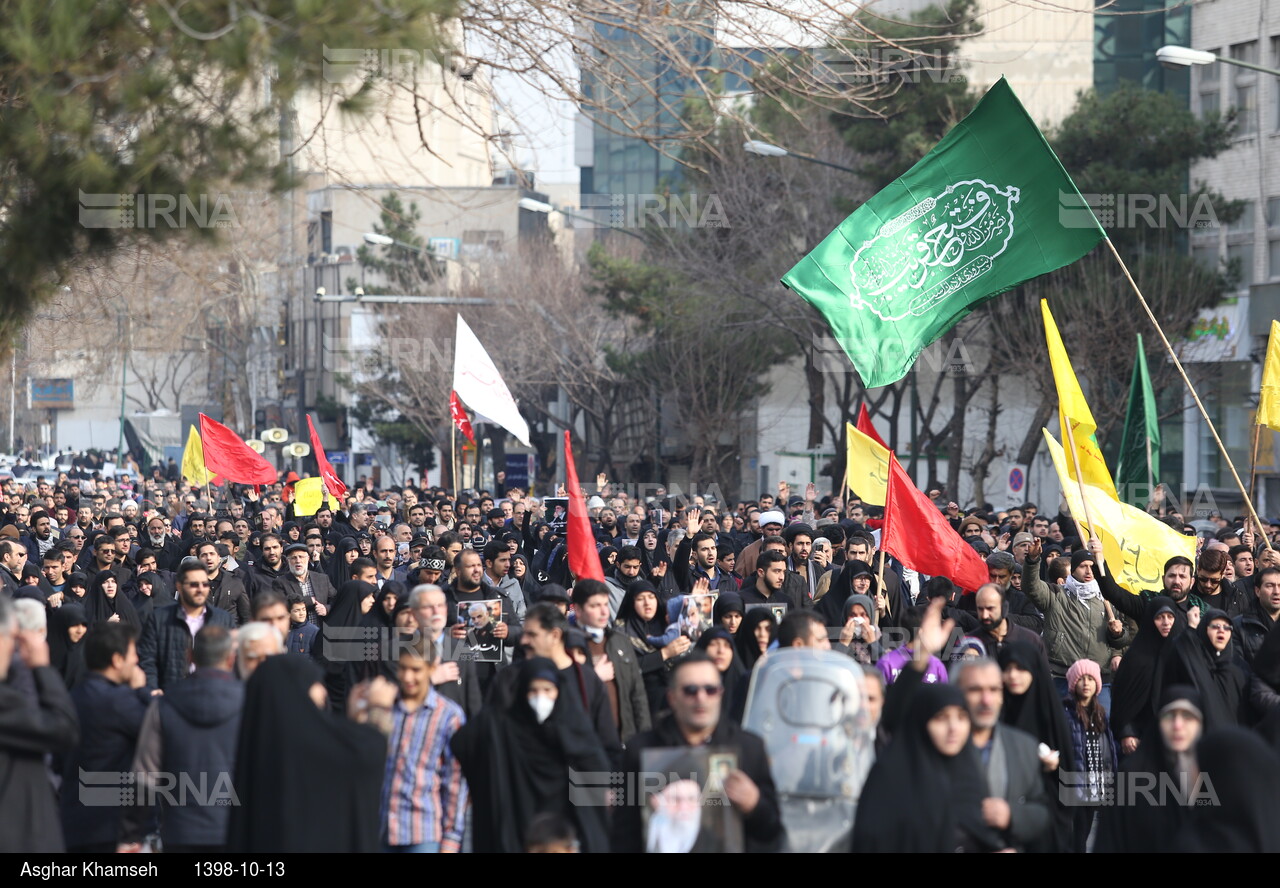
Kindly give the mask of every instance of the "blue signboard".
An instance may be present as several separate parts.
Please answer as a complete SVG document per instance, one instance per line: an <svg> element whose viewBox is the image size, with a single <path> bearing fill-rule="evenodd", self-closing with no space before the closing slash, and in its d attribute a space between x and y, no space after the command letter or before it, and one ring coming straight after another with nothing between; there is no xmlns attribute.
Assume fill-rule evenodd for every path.
<svg viewBox="0 0 1280 888"><path fill-rule="evenodd" d="M345 451L328 451L326 455L330 463L336 465L343 464L347 464L349 461L348 453Z"/></svg>
<svg viewBox="0 0 1280 888"><path fill-rule="evenodd" d="M74 409L74 382L70 379L43 379L31 378L30 382L29 409Z"/></svg>

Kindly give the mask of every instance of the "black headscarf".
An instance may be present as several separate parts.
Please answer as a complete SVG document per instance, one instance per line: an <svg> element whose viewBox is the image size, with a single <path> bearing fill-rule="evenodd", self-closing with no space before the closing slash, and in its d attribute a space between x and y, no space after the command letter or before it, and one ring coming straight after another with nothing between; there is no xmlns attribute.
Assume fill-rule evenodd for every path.
<svg viewBox="0 0 1280 888"><path fill-rule="evenodd" d="M728 643L733 652L733 657L727 669L721 672L723 688L723 700L733 700L739 683L745 675L745 670L741 662L736 648L734 635L725 628L717 624L703 632L696 644L696 648L705 652L713 640L720 639Z"/></svg>
<svg viewBox="0 0 1280 888"><path fill-rule="evenodd" d="M321 679L321 670L307 657L284 655L266 658L247 682L236 759L234 783L238 804L232 808L227 848L235 853L291 853L296 852L367 853L379 850L379 810L388 741L378 731L317 708L309 696L309 688Z"/></svg>
<svg viewBox="0 0 1280 888"><path fill-rule="evenodd" d="M600 806L576 804L569 798L569 768L580 771L610 771L610 762L582 706L579 696L564 686L562 677L553 662L545 658L530 658L519 666L514 695L508 706L487 705L453 737L452 747L469 785L473 810L475 852L523 852L525 830L536 814L550 812L574 822L584 852L604 852L609 848ZM529 687L536 678L554 683L560 691L551 715L540 725L528 702Z"/></svg>
<svg viewBox="0 0 1280 888"><path fill-rule="evenodd" d="M746 614L734 638L735 649L743 670L751 671L762 654L755 636L755 629L761 623L767 621L770 625L770 641L777 638L777 622L770 608L752 608Z"/></svg>
<svg viewBox="0 0 1280 888"><path fill-rule="evenodd" d="M392 580L384 583L381 589L377 593L374 603L369 612L361 618L360 625L377 628L391 628L393 624L393 613L387 613L385 606L385 599L389 596L394 596L398 605L400 600L407 598L408 592L404 584L398 581Z"/></svg>
<svg viewBox="0 0 1280 888"><path fill-rule="evenodd" d="M871 565L864 561L853 560L846 562L839 572L832 580L828 591L814 607L815 613L821 617L826 626L843 626L845 609L849 598L854 593L852 583L853 579L860 574L868 574L870 578L870 587L866 595L874 602L870 618L879 625L879 619L874 604L878 583Z"/></svg>
<svg viewBox="0 0 1280 888"><path fill-rule="evenodd" d="M48 611L48 622L47 635L50 657L50 664L61 676L68 689L74 687L86 670L83 655L83 635L79 641L74 643L70 641L68 631L71 627L79 625L87 626L89 622L84 606L77 600L66 601L58 608Z"/></svg>
<svg viewBox="0 0 1280 888"><path fill-rule="evenodd" d="M1161 792L1131 792L1126 795L1127 804L1102 807L1099 813L1098 839L1095 849L1097 853L1146 853L1181 850L1176 843L1181 829L1190 820L1192 808L1176 802ZM1189 791L1193 784L1182 773L1176 756L1166 747L1158 719L1153 719L1135 752L1121 759L1118 780L1128 780L1130 775L1139 775L1144 785L1165 786L1178 786L1185 780ZM1182 699L1203 712L1202 697L1193 686L1165 684L1156 700L1155 712L1169 703Z"/></svg>
<svg viewBox="0 0 1280 888"><path fill-rule="evenodd" d="M646 638L663 636L666 628L665 611L660 596L653 584L647 580L637 579L630 584L622 602L619 607L616 624L629 639L635 648L644 653L658 649L648 642ZM640 592L648 592L657 599L657 608L652 619L644 620L636 613L635 606L636 598Z"/></svg>
<svg viewBox="0 0 1280 888"><path fill-rule="evenodd" d="M1176 843L1180 849L1191 852L1224 853L1274 853L1280 850L1280 836L1275 827L1280 820L1280 756L1255 732L1236 726L1223 726L1207 733L1197 747L1197 756L1212 789L1216 805L1195 806Z"/></svg>
<svg viewBox="0 0 1280 888"><path fill-rule="evenodd" d="M327 573L332 584L335 589L350 581L349 565L345 558L346 553L353 550L359 552L359 546L356 538L345 536L337 540L334 556L330 560Z"/></svg>
<svg viewBox="0 0 1280 888"><path fill-rule="evenodd" d="M87 574L77 569L68 575L64 587L64 601L85 603L87 599L87 592L89 585L89 581ZM84 596L77 596L70 590L74 585L86 589Z"/></svg>
<svg viewBox="0 0 1280 888"><path fill-rule="evenodd" d="M141 630L141 622L134 607L129 601L116 575L111 570L104 570L97 573L85 597L86 614L90 622L108 621L113 616L119 616L119 621L130 624L137 630ZM116 582L117 590L114 597L108 597L102 587L108 578Z"/></svg>
<svg viewBox="0 0 1280 888"><path fill-rule="evenodd" d="M728 613L737 613L745 618L746 609L744 601L741 595L735 592L721 592L716 601L713 608L713 620L715 625L721 625L722 617Z"/></svg>
<svg viewBox="0 0 1280 888"><path fill-rule="evenodd" d="M377 587L368 583L350 580L339 588L334 598L328 605L328 612L321 620L319 631L312 644L312 655L325 669L324 681L331 709L339 713L344 711L348 689L362 674L363 659L356 661L352 655L357 648L359 639L354 631L361 627L364 616L360 604L366 597L377 596Z"/></svg>
<svg viewBox="0 0 1280 888"><path fill-rule="evenodd" d="M1159 595L1151 598L1141 619L1136 636L1126 652L1113 679L1111 721L1115 737L1142 737L1154 718L1153 701L1159 698L1163 657L1171 644L1186 628L1185 618L1178 620L1179 610L1169 596ZM1156 616L1166 612L1175 614L1175 622L1168 636L1162 637L1155 625Z"/></svg>
<svg viewBox="0 0 1280 888"><path fill-rule="evenodd" d="M130 598L141 621L145 621L156 608L171 604L176 600L171 589L161 576L152 570L137 576L129 588ZM149 596L142 593L138 587L141 582L149 582L152 590Z"/></svg>
<svg viewBox="0 0 1280 888"><path fill-rule="evenodd" d="M1211 608L1202 613L1199 625L1194 631L1185 633L1170 645L1162 679L1165 684L1186 684L1195 687L1203 701L1202 710L1205 730L1240 723L1241 709L1247 700L1248 672L1236 660L1234 637L1221 652L1214 650L1208 636L1208 626L1215 620L1230 620L1224 611Z"/></svg>
<svg viewBox="0 0 1280 888"><path fill-rule="evenodd" d="M1069 771L1074 770L1072 735L1067 724L1063 707L1044 657L1036 647L1029 642L1014 640L1005 644L998 654L997 660L1002 671L1012 662L1031 673L1034 682L1025 694L1014 695L1005 690L1001 722L1022 730L1059 752L1059 769Z"/></svg>
<svg viewBox="0 0 1280 888"><path fill-rule="evenodd" d="M982 801L987 792L975 751L969 742L955 757L942 756L928 734L928 722L945 707L954 706L966 709L964 695L957 687L946 684L922 684L914 695L899 729L868 775L857 808L852 847L853 852L946 853L958 850L989 851L1003 847L999 836L983 822Z"/></svg>

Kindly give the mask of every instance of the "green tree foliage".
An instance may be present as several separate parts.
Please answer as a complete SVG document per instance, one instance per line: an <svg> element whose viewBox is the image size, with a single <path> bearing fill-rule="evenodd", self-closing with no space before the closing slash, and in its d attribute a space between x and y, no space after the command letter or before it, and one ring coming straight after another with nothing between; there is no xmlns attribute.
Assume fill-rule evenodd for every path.
<svg viewBox="0 0 1280 888"><path fill-rule="evenodd" d="M978 99L956 60L962 39L980 32L976 0L950 0L944 6L932 5L913 14L908 21L886 21L867 9L859 13L855 30L837 48L853 57L866 56L871 77L890 80L891 89L870 108L853 105L835 109L831 117L852 150L864 156L863 173L877 191L903 173L928 153L951 127L966 116Z"/></svg>
<svg viewBox="0 0 1280 888"><path fill-rule="evenodd" d="M229 190L279 190L289 185L287 163L277 148L288 102L304 88L327 88L351 67L336 71L324 58L330 48L384 49L412 46L444 56L448 46L443 27L457 11L457 0L390 0L374 4L349 0L250 0L246 2L139 0L132 2L10 0L0 4L0 246L0 320L12 327L41 295L59 283L76 259L109 253L134 238L161 240L177 234L214 236L213 228L169 226L168 221L122 217L118 227L82 223L83 195L124 196L159 195L197 205ZM373 72L343 82L341 110L356 113L367 107Z"/></svg>
<svg viewBox="0 0 1280 888"><path fill-rule="evenodd" d="M392 294L415 295L442 279L444 275L443 262L433 258L422 237L417 233L421 219L421 211L416 203L411 202L406 209L399 195L390 191L381 200L380 222L373 226L373 233L391 238L393 243L386 245L363 245L357 249L356 258L362 269L379 274L387 282L384 286L364 288L368 294ZM356 284L354 277L347 280L347 289L354 291Z"/></svg>

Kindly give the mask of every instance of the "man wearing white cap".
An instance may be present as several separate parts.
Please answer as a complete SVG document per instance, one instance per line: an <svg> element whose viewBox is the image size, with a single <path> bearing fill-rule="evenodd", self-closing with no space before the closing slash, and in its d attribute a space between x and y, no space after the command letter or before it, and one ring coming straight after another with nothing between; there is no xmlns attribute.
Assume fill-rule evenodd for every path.
<svg viewBox="0 0 1280 888"><path fill-rule="evenodd" d="M744 578L750 577L754 580L757 560L761 550L763 537L779 535L785 523L784 514L778 510L771 510L761 514L759 521L760 527L763 533L762 538L746 546L738 555L734 571Z"/></svg>

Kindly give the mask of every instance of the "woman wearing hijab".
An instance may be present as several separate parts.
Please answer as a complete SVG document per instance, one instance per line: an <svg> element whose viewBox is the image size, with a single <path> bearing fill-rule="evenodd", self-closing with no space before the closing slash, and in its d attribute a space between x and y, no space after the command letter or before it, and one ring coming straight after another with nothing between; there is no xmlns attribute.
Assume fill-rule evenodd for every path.
<svg viewBox="0 0 1280 888"><path fill-rule="evenodd" d="M134 607L120 590L118 580L111 570L103 570L96 575L85 599L86 615L91 623L102 621L127 623L140 631L141 622Z"/></svg>
<svg viewBox="0 0 1280 888"><path fill-rule="evenodd" d="M140 620L145 622L151 613L158 607L162 607L175 601L173 594L161 576L152 570L139 575L133 584L130 599Z"/></svg>
<svg viewBox="0 0 1280 888"><path fill-rule="evenodd" d="M283 853L300 852L359 853L378 851L380 798L388 740L375 729L326 711L321 669L307 657L283 655L266 658L247 682L236 758L234 783L238 804L232 809L227 848L235 853Z"/></svg>
<svg viewBox="0 0 1280 888"><path fill-rule="evenodd" d="M748 611L734 637L735 648L742 668L749 673L760 658L777 637L777 621L770 608L753 608Z"/></svg>
<svg viewBox="0 0 1280 888"><path fill-rule="evenodd" d="M1133 641L1125 653L1113 679L1111 705L1111 724L1121 754L1130 754L1137 748L1140 740L1155 725L1154 701L1159 698L1165 657L1172 643L1185 631L1186 623L1177 619L1177 609L1171 597L1160 595L1149 600Z"/></svg>
<svg viewBox="0 0 1280 888"><path fill-rule="evenodd" d="M1179 849L1194 853L1280 853L1280 834L1275 827L1280 820L1280 755L1262 738L1252 731L1240 727L1228 726L1208 732L1198 746L1197 756L1211 782L1215 805L1195 805L1176 843Z"/></svg>
<svg viewBox="0 0 1280 888"><path fill-rule="evenodd" d="M714 605L713 612L713 622L727 630L731 636L735 636L745 616L745 604L740 594L735 592L721 592Z"/></svg>
<svg viewBox="0 0 1280 888"><path fill-rule="evenodd" d="M838 643L832 645L832 649L846 653L861 665L874 665L884 654L880 631L875 620L875 606L871 598L863 594L851 594L845 604L843 619L840 624L842 628Z"/></svg>
<svg viewBox="0 0 1280 888"><path fill-rule="evenodd" d="M335 555L330 561L329 568L327 574L334 588L337 589L350 580L350 564L360 556L360 548L356 539L352 537L342 537L337 541Z"/></svg>
<svg viewBox="0 0 1280 888"><path fill-rule="evenodd" d="M701 634L696 645L697 649L706 652L720 673L723 688L722 698L726 700L735 700L741 683L747 673L739 661L734 644L734 636L726 629L719 625L715 625ZM736 722L740 721L741 713L735 714L731 708L724 713L732 720Z"/></svg>
<svg viewBox="0 0 1280 888"><path fill-rule="evenodd" d="M1052 846L1041 846L1034 850L1065 852L1071 847L1072 811L1062 804L1058 788L1060 771L1076 771L1072 736L1045 655L1030 642L1015 640L1005 644L996 656L1003 673L1005 693L1001 716L1002 722L1025 732L1050 749L1049 755L1040 757L1047 770L1042 773L1048 797L1054 799L1054 827L1046 840Z"/></svg>
<svg viewBox="0 0 1280 888"><path fill-rule="evenodd" d="M537 814L552 813L572 822L585 852L607 852L607 832L601 819L605 800L594 806L569 797L570 771L610 771L610 761L583 709L578 695L562 687L562 675L547 658L531 658L520 665L513 698L506 706L488 704L452 738L452 748L468 782L473 813L473 850L477 852L521 853L527 827Z"/></svg>
<svg viewBox="0 0 1280 888"><path fill-rule="evenodd" d="M1180 684L1191 685L1200 693L1205 730L1239 723L1248 697L1248 672L1242 661L1238 663L1232 638L1234 628L1231 619L1221 610L1209 609L1202 616L1198 626L1175 640L1170 647L1164 666L1162 681L1169 685Z"/></svg>
<svg viewBox="0 0 1280 888"><path fill-rule="evenodd" d="M1194 810L1194 803L1188 804L1199 782L1198 746L1203 726L1200 693L1190 685L1165 685L1161 690L1155 720L1141 739L1136 751L1121 762L1118 778L1126 803L1101 808L1095 853L1148 853L1181 850L1178 841ZM1133 791L1138 786L1148 787L1150 791ZM1216 816L1224 813L1214 807Z"/></svg>
<svg viewBox="0 0 1280 888"><path fill-rule="evenodd" d="M537 581L536 577L530 566L528 558L521 552L512 553L509 575L518 580L521 588L526 606L530 606L538 600L538 596L541 586Z"/></svg>
<svg viewBox="0 0 1280 888"><path fill-rule="evenodd" d="M651 712L654 716L664 708L667 686L667 671L674 658L688 650L690 643L686 637L681 636L661 645L667 628L658 594L653 584L647 580L637 579L630 584L619 609L615 625L632 645L644 681Z"/></svg>
<svg viewBox="0 0 1280 888"><path fill-rule="evenodd" d="M89 582L87 575L77 570L67 576L64 599L64 603L70 601L77 601L84 605L86 601Z"/></svg>
<svg viewBox="0 0 1280 888"><path fill-rule="evenodd" d="M1000 837L984 822L982 804L988 793L974 749L969 742L971 724L963 692L949 684L921 684L914 694L900 727L871 769L859 799L852 843L853 852L946 853L958 851L992 851L1001 849Z"/></svg>
<svg viewBox="0 0 1280 888"><path fill-rule="evenodd" d="M281 528L281 534L286 548L289 544L302 541L302 533L299 524L295 521L285 521Z"/></svg>
<svg viewBox="0 0 1280 888"><path fill-rule="evenodd" d="M363 618L371 611L378 591L377 586L359 581L349 580L342 585L329 605L328 613L323 617L319 633L313 642L312 655L325 669L324 681L331 708L336 712L342 712L346 704L347 692L357 675L356 666L361 665L351 661L348 654L339 658L339 654L364 646L353 643L361 636L355 630L361 627Z"/></svg>
<svg viewBox="0 0 1280 888"><path fill-rule="evenodd" d="M47 634L51 666L59 673L68 689L74 687L86 671L83 655L83 639L89 623L84 607L79 601L66 601L59 607L48 612Z"/></svg>

